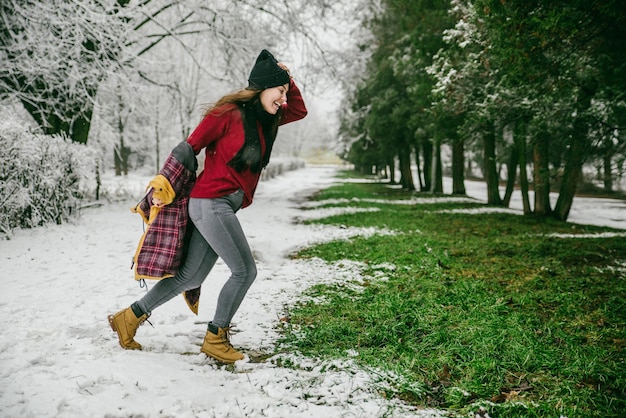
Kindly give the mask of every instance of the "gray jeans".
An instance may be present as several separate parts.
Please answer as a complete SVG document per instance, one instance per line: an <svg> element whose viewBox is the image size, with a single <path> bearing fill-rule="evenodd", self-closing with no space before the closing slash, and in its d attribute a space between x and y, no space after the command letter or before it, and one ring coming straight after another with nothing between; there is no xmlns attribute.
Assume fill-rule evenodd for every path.
<svg viewBox="0 0 626 418"><path fill-rule="evenodd" d="M219 295L215 314L212 323L219 327L228 327L243 299L256 277L257 271L253 256L236 214L241 207L243 199L242 190L220 198L208 199L191 198L189 202L190 227L192 227L190 242L185 260L175 277L159 280L136 305L146 314L185 291L200 287L220 256L231 271L231 276L224 285Z"/></svg>

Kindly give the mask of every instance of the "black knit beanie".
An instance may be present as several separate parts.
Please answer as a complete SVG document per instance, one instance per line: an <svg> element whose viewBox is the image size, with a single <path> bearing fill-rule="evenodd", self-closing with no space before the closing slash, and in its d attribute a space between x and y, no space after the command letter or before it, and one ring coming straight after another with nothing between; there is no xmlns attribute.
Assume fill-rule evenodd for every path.
<svg viewBox="0 0 626 418"><path fill-rule="evenodd" d="M268 51L264 49L258 56L254 66L251 71L248 81L249 81L249 88L252 88L260 90L275 87L289 83L290 79L289 73L277 65L278 63L274 56Z"/></svg>

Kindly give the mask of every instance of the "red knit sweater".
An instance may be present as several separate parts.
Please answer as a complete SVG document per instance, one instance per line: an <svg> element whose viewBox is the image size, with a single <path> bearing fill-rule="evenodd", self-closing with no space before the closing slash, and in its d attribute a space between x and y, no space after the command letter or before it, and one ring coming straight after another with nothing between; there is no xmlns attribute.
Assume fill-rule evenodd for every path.
<svg viewBox="0 0 626 418"><path fill-rule="evenodd" d="M238 152L244 143L244 127L240 112L235 104L229 104L212 112L204 118L192 133L187 140L196 155L204 148L206 155L204 169L199 175L190 195L193 198L212 198L221 197L241 189L245 192L242 208L251 205L261 173L254 173L249 170L238 172L227 164ZM302 119L306 116L307 110L299 90L292 79L287 94L287 103L284 104L280 123L281 125ZM257 124L263 155L265 152L265 140L260 122Z"/></svg>

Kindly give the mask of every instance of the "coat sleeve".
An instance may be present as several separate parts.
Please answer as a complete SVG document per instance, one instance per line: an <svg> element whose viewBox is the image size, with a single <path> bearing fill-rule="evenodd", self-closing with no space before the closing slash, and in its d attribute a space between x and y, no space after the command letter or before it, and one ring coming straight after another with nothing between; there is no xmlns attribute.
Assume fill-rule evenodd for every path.
<svg viewBox="0 0 626 418"><path fill-rule="evenodd" d="M291 80L289 89L287 93L287 102L283 106L283 113L281 117L280 125L282 125L302 119L307 115L308 111L307 109L300 91L292 78Z"/></svg>
<svg viewBox="0 0 626 418"><path fill-rule="evenodd" d="M193 149L190 144L186 141L182 141L172 150L171 154L188 170L192 172L196 172L198 165Z"/></svg>

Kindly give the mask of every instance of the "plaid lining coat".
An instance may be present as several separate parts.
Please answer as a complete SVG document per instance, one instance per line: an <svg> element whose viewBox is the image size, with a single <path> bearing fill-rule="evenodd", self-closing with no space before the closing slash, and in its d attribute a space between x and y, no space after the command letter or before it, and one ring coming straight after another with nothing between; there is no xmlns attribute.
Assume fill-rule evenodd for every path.
<svg viewBox="0 0 626 418"><path fill-rule="evenodd" d="M158 280L174 276L180 266L184 256L186 230L187 232L189 194L195 182L196 177L195 172L191 171L171 153L168 157L159 173L167 179L176 194L172 203L161 208L155 215L154 209L151 220L152 196L154 190L150 190L132 211L141 215L147 225L144 233L141 238L133 260L136 280L147 279ZM194 153L189 146L187 152Z"/></svg>

